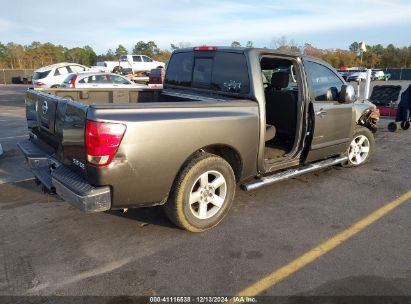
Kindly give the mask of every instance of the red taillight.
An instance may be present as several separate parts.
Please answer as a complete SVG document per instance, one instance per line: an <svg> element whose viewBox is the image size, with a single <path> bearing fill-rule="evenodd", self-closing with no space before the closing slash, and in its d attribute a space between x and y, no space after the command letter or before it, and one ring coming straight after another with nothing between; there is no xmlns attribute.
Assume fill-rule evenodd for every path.
<svg viewBox="0 0 411 304"><path fill-rule="evenodd" d="M74 75L72 78L70 84L71 82L71 88L75 88L75 82L77 78L77 75Z"/></svg>
<svg viewBox="0 0 411 304"><path fill-rule="evenodd" d="M106 166L110 164L120 144L126 130L126 126L122 124L87 120L86 122L85 139L87 161L92 164L98 166Z"/></svg>
<svg viewBox="0 0 411 304"><path fill-rule="evenodd" d="M38 86L44 86L45 84L46 83L39 82L35 82L35 85Z"/></svg>
<svg viewBox="0 0 411 304"><path fill-rule="evenodd" d="M199 47L194 47L194 51L213 51L217 50L217 47L215 46L201 46Z"/></svg>

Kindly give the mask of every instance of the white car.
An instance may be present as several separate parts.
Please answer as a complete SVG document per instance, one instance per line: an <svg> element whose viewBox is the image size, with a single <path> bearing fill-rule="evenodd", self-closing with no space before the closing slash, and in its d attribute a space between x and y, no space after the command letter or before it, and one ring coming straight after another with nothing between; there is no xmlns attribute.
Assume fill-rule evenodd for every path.
<svg viewBox="0 0 411 304"><path fill-rule="evenodd" d="M353 81L360 82L366 80L366 71L364 70L350 70L349 75L348 73L347 80L348 82Z"/></svg>
<svg viewBox="0 0 411 304"><path fill-rule="evenodd" d="M63 62L65 63L60 63L47 66L40 68L34 71L32 78L32 82L34 87L41 88L54 88L59 87L64 80L69 74L81 72L90 70L85 66L75 63L69 63Z"/></svg>
<svg viewBox="0 0 411 304"><path fill-rule="evenodd" d="M137 84L128 80L126 78L116 74L110 73L82 72L84 73L71 74L62 83L61 87L66 88L99 88L103 89L110 88L148 88L148 86L141 84Z"/></svg>
<svg viewBox="0 0 411 304"><path fill-rule="evenodd" d="M130 73L147 72L155 68L164 68L166 63L162 62L156 61L149 57L145 55L123 55L119 57L119 61L109 61L97 62L97 66L105 68L112 72L117 73L121 72L126 73Z"/></svg>

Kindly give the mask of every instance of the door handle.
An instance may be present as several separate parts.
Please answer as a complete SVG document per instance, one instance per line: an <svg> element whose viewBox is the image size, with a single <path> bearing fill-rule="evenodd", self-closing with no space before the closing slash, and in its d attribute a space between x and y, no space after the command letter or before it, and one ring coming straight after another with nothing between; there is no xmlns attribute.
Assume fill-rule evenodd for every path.
<svg viewBox="0 0 411 304"><path fill-rule="evenodd" d="M320 109L319 111L315 113L316 115L322 117L327 115L328 114L327 111L323 110L325 109Z"/></svg>

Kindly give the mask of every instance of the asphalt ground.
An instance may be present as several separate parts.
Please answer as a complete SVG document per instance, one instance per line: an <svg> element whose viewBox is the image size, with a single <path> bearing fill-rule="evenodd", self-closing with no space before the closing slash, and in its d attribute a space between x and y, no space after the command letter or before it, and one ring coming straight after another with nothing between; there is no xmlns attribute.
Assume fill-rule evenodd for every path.
<svg viewBox="0 0 411 304"><path fill-rule="evenodd" d="M0 142L5 152L0 158L0 295L33 296L68 295L213 296L232 296L248 290L249 294L263 296L406 296L411 297L411 198L411 131L388 132L386 126L389 120L381 119L376 137L376 149L373 159L363 167L348 169L337 166L249 192L238 189L233 206L229 214L219 226L203 234L193 234L178 229L169 222L160 207L130 210L126 213L116 212L85 214L55 196L43 194L35 184L22 156L17 150L16 142L27 136L24 109L24 93L27 87L21 86L0 86ZM360 229L352 224L364 222L364 217L369 223ZM378 209L377 216L367 217Z"/></svg>

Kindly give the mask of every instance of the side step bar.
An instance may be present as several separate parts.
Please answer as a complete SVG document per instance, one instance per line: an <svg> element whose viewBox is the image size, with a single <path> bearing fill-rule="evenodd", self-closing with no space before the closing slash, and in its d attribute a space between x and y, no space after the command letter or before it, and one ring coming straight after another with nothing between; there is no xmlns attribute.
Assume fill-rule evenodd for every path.
<svg viewBox="0 0 411 304"><path fill-rule="evenodd" d="M343 157L334 158L314 163L309 164L295 169L291 169L284 171L279 172L272 175L259 177L254 180L241 185L242 190L250 191L266 185L268 185L301 175L307 173L315 171L331 166L335 165L340 164L348 160L348 156L341 156Z"/></svg>

